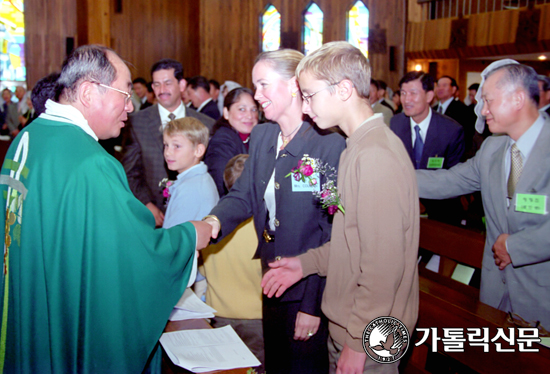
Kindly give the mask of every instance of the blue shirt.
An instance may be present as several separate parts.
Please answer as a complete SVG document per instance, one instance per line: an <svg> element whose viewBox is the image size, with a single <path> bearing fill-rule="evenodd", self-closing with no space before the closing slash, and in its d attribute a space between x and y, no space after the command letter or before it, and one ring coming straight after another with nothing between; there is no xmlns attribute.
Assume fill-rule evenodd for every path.
<svg viewBox="0 0 550 374"><path fill-rule="evenodd" d="M200 163L179 174L173 185L169 187L170 197L164 220L163 228L168 228L192 220L200 220L209 213L219 200L219 195L214 181L207 171L207 166L201 161Z"/></svg>

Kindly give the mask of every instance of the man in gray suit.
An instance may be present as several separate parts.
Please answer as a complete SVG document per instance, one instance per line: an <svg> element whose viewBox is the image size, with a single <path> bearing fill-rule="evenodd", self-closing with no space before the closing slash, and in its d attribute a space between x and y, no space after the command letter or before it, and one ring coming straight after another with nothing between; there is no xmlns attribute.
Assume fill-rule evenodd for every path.
<svg viewBox="0 0 550 374"><path fill-rule="evenodd" d="M180 62L169 59L163 59L154 64L151 70L152 84L158 103L129 116L129 128L130 138L122 161L127 175L130 188L136 197L151 210L155 218L156 226L160 227L163 223L165 207L163 193L163 188L158 185L163 178L169 177L169 172L166 166L163 155L163 147L162 128L172 119L182 118L186 116L197 118L211 130L214 124L214 119L185 107L181 99L181 94L186 88L186 81L183 77L183 68ZM175 179L175 174L169 179Z"/></svg>
<svg viewBox="0 0 550 374"><path fill-rule="evenodd" d="M538 92L537 75L533 68L513 62L505 65L498 61L490 65L481 75L485 80L481 87L482 109L480 113L484 117L491 132L500 135L488 137L475 157L448 170L428 171L417 171L420 196L426 198L445 198L481 190L487 225L487 234L483 258L480 301L502 310L518 314L527 321L540 321L546 329L550 327L550 221L548 196L550 192L550 120L538 112Z"/></svg>

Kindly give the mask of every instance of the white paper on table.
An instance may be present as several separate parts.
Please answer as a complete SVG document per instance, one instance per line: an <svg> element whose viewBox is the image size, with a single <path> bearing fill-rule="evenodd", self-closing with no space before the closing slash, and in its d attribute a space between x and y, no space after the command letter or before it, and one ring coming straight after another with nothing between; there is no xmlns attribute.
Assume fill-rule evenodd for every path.
<svg viewBox="0 0 550 374"><path fill-rule="evenodd" d="M200 373L215 370L226 370L238 368L259 366L261 364L239 337L230 325L221 328L211 329L187 330L165 333L161 336L160 341L164 349L174 364L196 373Z"/></svg>
<svg viewBox="0 0 550 374"><path fill-rule="evenodd" d="M188 287L178 302L175 306L170 316L169 320L173 321L180 320L196 319L207 318L213 318L216 310L212 308L199 299L193 291Z"/></svg>

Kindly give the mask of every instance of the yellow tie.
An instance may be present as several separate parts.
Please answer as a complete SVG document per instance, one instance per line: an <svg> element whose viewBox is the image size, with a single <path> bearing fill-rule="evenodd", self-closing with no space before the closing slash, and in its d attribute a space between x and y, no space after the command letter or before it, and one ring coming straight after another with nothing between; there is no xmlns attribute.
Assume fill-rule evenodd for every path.
<svg viewBox="0 0 550 374"><path fill-rule="evenodd" d="M523 162L521 157L521 153L515 142L511 148L511 163L510 174L508 180L508 196L510 199L513 198L517 183L522 172L523 166Z"/></svg>

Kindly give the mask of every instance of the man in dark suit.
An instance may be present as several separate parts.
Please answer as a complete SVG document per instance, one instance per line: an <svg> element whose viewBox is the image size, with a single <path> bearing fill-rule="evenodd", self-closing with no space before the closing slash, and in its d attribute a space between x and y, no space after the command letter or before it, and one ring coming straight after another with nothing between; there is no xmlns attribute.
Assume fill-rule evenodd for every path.
<svg viewBox="0 0 550 374"><path fill-rule="evenodd" d="M458 123L450 118L433 111L430 107L430 103L433 99L434 93L434 78L423 72L412 71L408 73L401 79L400 84L401 99L403 107L403 113L398 114L392 118L390 127L403 142L415 169L447 169L459 163L464 151L464 130ZM462 216L460 202L458 198L440 201L425 199L421 200L430 218L456 225L460 224Z"/></svg>
<svg viewBox="0 0 550 374"><path fill-rule="evenodd" d="M151 70L153 89L159 103L129 116L129 124L130 138L122 161L127 175L130 188L136 197L149 208L155 217L156 226L162 226L165 208L163 193L163 188L158 183L169 175L163 156L163 149L162 128L171 120L187 116L197 118L211 130L215 120L184 106L180 95L186 89L186 82L183 78L183 67L179 62L169 59L163 59L154 64ZM176 179L174 175L169 179Z"/></svg>
<svg viewBox="0 0 550 374"><path fill-rule="evenodd" d="M550 215L546 213L550 208L550 163L550 119L538 110L538 92L536 71L529 67L508 59L508 64L497 61L487 67L481 74L484 81L481 86L483 105L480 113L486 121L490 131L501 135L487 138L478 153L471 159L447 171L426 172L417 170L420 197L442 198L478 191L482 191L487 225L487 235L484 249L480 291L480 301L507 312L513 312L529 322L538 320L545 329L550 329L550 237Z"/></svg>
<svg viewBox="0 0 550 374"><path fill-rule="evenodd" d="M210 94L210 84L206 78L202 76L196 76L189 79L187 86L187 94L191 101L193 106L197 108L197 112L207 115L215 120L219 119L221 115L217 105Z"/></svg>
<svg viewBox="0 0 550 374"><path fill-rule="evenodd" d="M473 139L475 131L475 124L476 120L475 113L471 110L461 101L455 98L459 87L455 79L449 76L442 76L437 83L436 93L439 103L435 108L439 113L444 114L459 123L464 128L465 146L465 157L463 157L462 161L473 156Z"/></svg>
<svg viewBox="0 0 550 374"><path fill-rule="evenodd" d="M539 95L539 105L538 103L539 111L546 112L550 117L550 78L543 75L538 75Z"/></svg>

